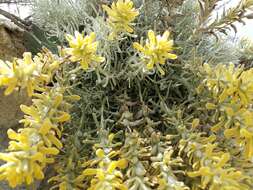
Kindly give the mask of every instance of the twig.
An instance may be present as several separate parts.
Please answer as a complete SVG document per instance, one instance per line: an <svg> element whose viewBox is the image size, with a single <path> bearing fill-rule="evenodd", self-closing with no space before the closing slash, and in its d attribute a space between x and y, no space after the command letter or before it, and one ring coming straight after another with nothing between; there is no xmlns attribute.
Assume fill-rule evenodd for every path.
<svg viewBox="0 0 253 190"><path fill-rule="evenodd" d="M21 28L26 30L29 31L30 31L30 29L29 24L20 18L15 15L8 12L2 9L0 9L0 15L2 15L9 19L15 24Z"/></svg>

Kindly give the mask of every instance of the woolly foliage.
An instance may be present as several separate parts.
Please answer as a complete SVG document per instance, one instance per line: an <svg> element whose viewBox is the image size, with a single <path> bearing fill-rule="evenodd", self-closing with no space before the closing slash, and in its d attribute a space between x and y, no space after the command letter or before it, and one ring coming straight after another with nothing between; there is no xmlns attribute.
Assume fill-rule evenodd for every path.
<svg viewBox="0 0 253 190"><path fill-rule="evenodd" d="M22 107L26 115L23 122L28 125L27 129L34 131L42 140L36 140L35 150L41 153L41 144L58 152L42 154L47 157L56 159L52 166L55 175L47 181L52 189L69 190L76 189L103 190L149 190L153 189L164 190L218 190L249 190L253 188L252 173L253 144L252 117L253 90L252 71L249 65L241 66L242 60L250 60L250 45L242 45L239 52L237 41L233 41L226 34L236 21L242 21L253 5L251 0L241 0L237 6L225 11L224 15L212 20L218 1L194 0L154 0L82 1L51 1L47 1L34 1L35 21L44 26L50 36L57 37L62 45L56 58L60 64L48 80L34 83L34 89L41 86L41 93L31 93L37 98L31 107ZM11 159L17 150L10 147L7 153L0 154L0 158L8 162L14 162L14 165L3 165L0 171L0 179L10 181L12 186L30 182L44 177L39 169L35 171L27 167L18 170L20 161ZM51 112L46 112L45 118L49 118L52 123L45 125L40 118L41 114L35 115L32 110L37 109L49 101L55 106L53 89L63 89L61 103ZM0 84L15 91L18 87L30 89L30 81L37 77L36 69L27 77L16 77L19 82L12 86L4 80ZM32 164L36 161L43 170L50 163L32 156L25 148L25 160ZM9 168L23 175L23 179L16 182L8 178ZM78 103L72 103L71 111L66 99L77 99L73 92L82 98ZM54 136L53 140L43 137L49 133ZM46 93L53 94L48 98L41 98ZM16 139L18 135L9 135L11 139ZM40 125L34 125L34 116ZM0 72L2 78L10 76ZM69 118L71 114L71 122L65 123ZM29 177L35 172L34 178ZM61 129L59 135L57 126ZM23 134L23 129L17 133ZM40 73L44 73L43 67ZM34 139L28 136L28 140ZM43 126L47 128L46 133Z"/></svg>

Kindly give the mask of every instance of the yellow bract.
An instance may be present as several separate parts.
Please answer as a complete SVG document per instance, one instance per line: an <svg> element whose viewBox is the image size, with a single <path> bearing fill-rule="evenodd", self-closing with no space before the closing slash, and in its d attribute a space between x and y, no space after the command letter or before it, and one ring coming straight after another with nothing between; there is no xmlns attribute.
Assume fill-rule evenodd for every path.
<svg viewBox="0 0 253 190"><path fill-rule="evenodd" d="M48 83L53 75L54 70L58 68L60 64L53 56L52 53L45 49L44 48L44 53L40 53L32 59L32 54L26 51L23 55L23 59L15 59L11 62L7 61L5 62L0 59L0 86L6 86L5 95L9 95L14 91L16 87L26 88L29 96L33 96L32 95L35 90L43 91L44 90L41 84Z"/></svg>
<svg viewBox="0 0 253 190"><path fill-rule="evenodd" d="M114 1L112 4L111 8L105 5L103 5L103 8L107 13L109 17L108 20L108 22L112 28L113 32L110 35L110 39L114 39L115 37L121 33L126 32L131 33L134 31L132 27L133 23L132 23L139 14L139 13L133 6L133 2L130 0L119 0L115 3Z"/></svg>
<svg viewBox="0 0 253 190"><path fill-rule="evenodd" d="M249 190L249 187L247 185L243 185L242 181L247 178L240 171L236 171L236 169L230 167L226 170L226 165L230 166L229 165L228 162L230 159L230 155L227 153L217 152L213 152L213 149L216 147L211 144L207 144L205 148L205 151L202 156L201 160L199 164L195 163L194 165L199 166L199 167L198 171L188 172L188 176L192 177L192 178L201 176L201 189L206 189L209 185L209 189L212 190L220 189L223 190L229 189L242 190Z"/></svg>
<svg viewBox="0 0 253 190"><path fill-rule="evenodd" d="M16 132L10 129L8 131L8 136L10 140L8 148L9 153L0 153L0 159L7 163L0 166L0 179L8 181L11 187L15 187L23 183L30 184L36 179L40 179L44 178L43 170L48 163L54 162L53 155L57 155L62 147L62 143L59 139L61 136L61 131L58 126L63 122L68 121L70 118L68 111L69 107L63 96L64 89L59 87L48 88L46 92L32 95L36 97L33 101L33 105L29 106L21 105L21 109L25 114L24 118L19 122L24 123L25 128L21 128Z"/></svg>
<svg viewBox="0 0 253 190"><path fill-rule="evenodd" d="M228 65L228 66L220 64L213 68L209 67L211 66L207 64L205 64L203 68L206 73L206 78L205 82L207 86L217 98L218 102L222 103L223 102L228 101L234 104L238 103L242 105L242 106L246 106L253 102L253 80L251 76L253 75L253 69L246 70L246 71L241 67L237 67L233 64Z"/></svg>
<svg viewBox="0 0 253 190"><path fill-rule="evenodd" d="M90 160L84 163L83 166L86 167L88 166L78 178L86 178L89 176L94 176L90 183L88 190L126 190L128 189L124 183L123 182L123 175L120 170L120 169L124 169L126 168L128 163L126 159L119 159L115 160L115 157L118 156L118 151L114 151L112 147L117 147L117 145L112 143L114 142L113 141L115 134L111 133L111 134L102 131L103 135L101 137L101 142L100 143L95 145L94 147L96 151L96 157L94 160Z"/></svg>
<svg viewBox="0 0 253 190"><path fill-rule="evenodd" d="M20 108L25 114L24 118L19 122L24 124L24 128L20 128L17 133L11 129L8 130L8 136L10 140L7 153L0 153L0 159L7 163L0 166L0 180L6 180L12 188L24 183L29 185L37 179L43 179L44 177L43 171L47 164L54 162L54 158L52 156L57 155L62 147L62 143L59 139L61 136L61 130L58 128L61 123L69 120L71 116L67 113L70 106L66 101L64 95L65 89L57 85L49 87L47 86L51 81L55 72L59 67L60 63L54 55L48 49L43 49L42 53L38 53L33 59L31 53L24 53L23 59L16 59L12 62L6 62L0 61L0 86L8 86L4 93L7 95L13 92L16 87L27 88L28 95L36 98L32 99L33 104L30 106L21 105ZM65 97L68 100L75 100L79 97L70 95ZM34 89L40 92L38 93L34 93Z"/></svg>
<svg viewBox="0 0 253 190"><path fill-rule="evenodd" d="M193 181L193 185L192 189L226 190L230 189L237 190L250 190L251 188L247 185L246 181L249 177L241 172L236 168L231 167L230 158L230 154L219 150L219 147L214 142L216 139L214 135L207 137L203 137L204 133L189 133L187 138L180 141L180 154L184 153L189 159L189 163L192 167L192 171L186 173L190 178L197 178L198 180L196 184Z"/></svg>
<svg viewBox="0 0 253 190"><path fill-rule="evenodd" d="M111 161L107 162L104 160L99 163L99 168L95 169L91 168L85 169L82 175L85 176L91 176L95 175L95 178L91 180L91 184L89 188L87 189L92 190L98 190L102 189L109 190L127 190L127 188L123 183L122 177L123 179L123 177L121 172L116 169L118 168L122 169L125 168L127 164L126 160L122 159L122 160L115 161Z"/></svg>
<svg viewBox="0 0 253 190"><path fill-rule="evenodd" d="M253 98L253 69L245 70L241 67L235 67L235 64L225 65L220 64L212 68L209 64L204 64L205 79L203 82L204 86L206 86L211 95L212 102L208 102L205 107L209 110L215 110L220 114L212 128L213 132L223 131L226 138L229 139L234 138L237 145L242 146L245 158L250 159L253 157L253 112L252 108Z"/></svg>
<svg viewBox="0 0 253 190"><path fill-rule="evenodd" d="M173 60L177 58L177 55L171 53L173 49L173 40L168 40L169 36L170 33L166 30L162 36L158 35L156 37L154 31L150 30L149 32L148 30L148 38L146 41L145 45L143 46L140 44L135 42L133 45L135 49L137 49L140 53L141 51L141 57L146 65L147 70L151 70L156 66L159 72L163 75L165 74L165 73L159 64L164 65L167 59L171 59Z"/></svg>
<svg viewBox="0 0 253 190"><path fill-rule="evenodd" d="M80 62L81 66L84 70L86 70L90 67L96 67L96 63L99 63L104 62L105 59L103 57L99 56L96 53L98 44L99 43L95 41L96 37L95 33L93 32L89 35L88 36L84 36L78 32L76 31L74 36L73 36L69 34L66 35L66 38L69 43L70 48L66 48L65 51L69 56L70 54L70 60L73 62Z"/></svg>
<svg viewBox="0 0 253 190"><path fill-rule="evenodd" d="M36 179L43 179L44 177L43 170L47 163L52 163L53 159L48 157L52 156L50 155L55 155L59 152L57 148L51 147L47 147L45 146L41 137L38 133L36 129L32 128L23 128L25 129L20 129L18 133L10 129L8 131L8 135L11 140L9 144L8 150L12 152L8 153L0 153L0 159L6 162L6 164L3 164L0 168L0 178L8 181L11 187L14 187L23 183L30 184Z"/></svg>
<svg viewBox="0 0 253 190"><path fill-rule="evenodd" d="M0 61L0 85L3 86L7 86L7 88L5 91L5 95L8 95L12 93L14 89L18 86L23 88L27 88L27 89L29 96L31 96L37 82L33 77L36 71L36 65L33 61L31 57L31 53L24 53L24 58L22 59L16 59L12 62L6 62Z"/></svg>

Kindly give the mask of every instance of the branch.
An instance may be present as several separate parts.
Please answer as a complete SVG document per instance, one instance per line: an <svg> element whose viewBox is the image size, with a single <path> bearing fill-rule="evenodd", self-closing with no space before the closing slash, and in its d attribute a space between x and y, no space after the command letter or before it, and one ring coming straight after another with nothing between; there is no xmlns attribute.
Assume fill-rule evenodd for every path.
<svg viewBox="0 0 253 190"><path fill-rule="evenodd" d="M2 15L10 20L15 24L21 28L28 31L30 30L29 24L20 18L15 15L8 12L2 9L0 9L0 15Z"/></svg>

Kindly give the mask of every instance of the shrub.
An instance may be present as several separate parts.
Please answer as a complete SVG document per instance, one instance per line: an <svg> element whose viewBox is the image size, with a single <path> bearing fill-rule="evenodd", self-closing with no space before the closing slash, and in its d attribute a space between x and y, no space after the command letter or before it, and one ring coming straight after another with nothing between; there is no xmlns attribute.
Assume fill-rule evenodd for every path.
<svg viewBox="0 0 253 190"><path fill-rule="evenodd" d="M36 1L34 18L37 22L46 17L45 10L50 15L54 9L64 5L64 9L56 10L53 17L45 26L51 36L57 37L63 46L59 48L58 55L51 54L50 50L44 49L34 57L29 53L25 53L23 59L15 59L11 62L0 62L0 85L4 87L7 95L23 87L33 99L31 106L20 105L25 115L21 122L25 126L16 132L10 128L7 132L10 142L6 152L0 154L0 159L6 162L0 168L0 180L6 180L12 188L22 184L29 185L35 181L46 178L52 189L69 190L76 189L103 190L147 190L151 189L166 190L208 189L213 190L249 190L253 188L252 173L253 148L252 113L253 93L252 68L243 66L241 60L250 59L248 52L250 45L239 53L237 44L227 40L228 30L235 29L234 23L247 17L248 10L253 7L253 0L243 0L234 8L229 9L220 17L212 20L212 13L218 5L218 0L208 1L183 0L179 1L143 1L119 0L111 3L92 1L85 5L93 9L84 9L87 20L82 31L78 31L82 25L80 17L76 16L79 12L70 8L70 4L63 5L64 1L55 2L55 7L49 3L51 8L42 8L42 2ZM53 167L54 177L49 177L44 172L50 163ZM61 27L51 28L54 21L59 22ZM70 26L72 18L79 18ZM69 32L64 39L62 37L65 32ZM71 2L78 6L79 1ZM64 10L69 10L64 16Z"/></svg>

